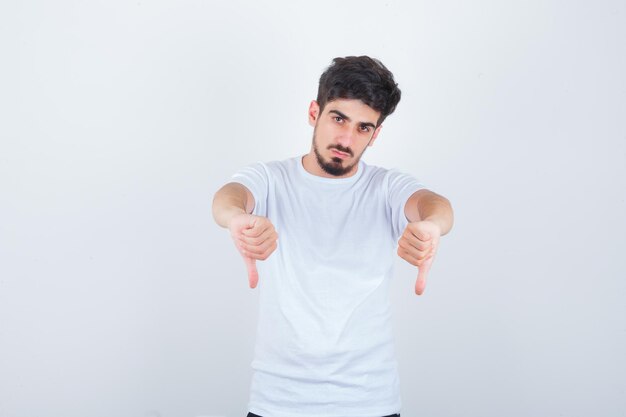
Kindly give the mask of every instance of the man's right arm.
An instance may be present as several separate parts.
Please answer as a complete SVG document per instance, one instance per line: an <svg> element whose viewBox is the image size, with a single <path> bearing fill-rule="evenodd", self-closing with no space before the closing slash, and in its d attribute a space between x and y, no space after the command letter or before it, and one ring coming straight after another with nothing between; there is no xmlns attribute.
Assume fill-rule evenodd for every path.
<svg viewBox="0 0 626 417"><path fill-rule="evenodd" d="M231 236L247 267L250 288L256 288L258 281L258 273L256 267L256 260L265 260L277 247L278 236L273 225L268 218L251 214L255 206L254 197L248 188L238 183L228 183L215 193L213 204L213 217L218 225L229 229Z"/></svg>

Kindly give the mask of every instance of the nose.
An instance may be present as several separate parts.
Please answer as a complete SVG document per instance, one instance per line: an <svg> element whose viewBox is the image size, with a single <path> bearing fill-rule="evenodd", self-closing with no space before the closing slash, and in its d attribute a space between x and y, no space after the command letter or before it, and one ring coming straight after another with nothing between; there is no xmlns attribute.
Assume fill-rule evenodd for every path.
<svg viewBox="0 0 626 417"><path fill-rule="evenodd" d="M346 148L350 147L354 142L355 138L355 134L354 130L349 128L345 128L338 137L337 140L338 144Z"/></svg>

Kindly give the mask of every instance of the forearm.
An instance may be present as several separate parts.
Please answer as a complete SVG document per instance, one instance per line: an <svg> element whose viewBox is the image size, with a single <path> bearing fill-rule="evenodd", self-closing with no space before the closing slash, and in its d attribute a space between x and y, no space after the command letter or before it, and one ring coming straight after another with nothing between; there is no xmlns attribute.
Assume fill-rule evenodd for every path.
<svg viewBox="0 0 626 417"><path fill-rule="evenodd" d="M219 190L216 193L213 200L212 209L213 216L216 223L222 227L227 228L232 217L238 214L247 213L246 208L246 190L242 185L235 183L228 183Z"/></svg>
<svg viewBox="0 0 626 417"><path fill-rule="evenodd" d="M432 192L418 200L418 210L420 219L430 221L438 225L440 228L442 236L448 233L451 229L453 225L453 211L450 202L444 197Z"/></svg>

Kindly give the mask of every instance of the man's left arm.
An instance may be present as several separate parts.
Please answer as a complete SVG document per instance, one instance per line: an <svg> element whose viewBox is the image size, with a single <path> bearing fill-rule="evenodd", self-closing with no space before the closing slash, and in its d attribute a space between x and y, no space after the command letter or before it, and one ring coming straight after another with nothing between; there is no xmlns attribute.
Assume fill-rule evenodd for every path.
<svg viewBox="0 0 626 417"><path fill-rule="evenodd" d="M446 234L451 230L453 223L453 212L450 202L444 197L426 189L421 189L412 194L405 204L404 213L409 222L398 242L398 255L413 265L418 267L419 271L415 287L416 294L422 295L426 284L426 278L438 248L440 237Z"/></svg>

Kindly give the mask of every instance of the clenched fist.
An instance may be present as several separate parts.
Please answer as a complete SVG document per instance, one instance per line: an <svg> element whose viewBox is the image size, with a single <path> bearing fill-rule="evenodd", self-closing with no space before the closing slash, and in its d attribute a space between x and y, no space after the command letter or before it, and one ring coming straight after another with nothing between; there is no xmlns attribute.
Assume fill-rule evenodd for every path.
<svg viewBox="0 0 626 417"><path fill-rule="evenodd" d="M250 288L256 288L258 281L258 272L256 266L256 260L265 260L277 247L277 243L278 235L269 219L264 217L243 213L234 216L230 221L228 225L232 238L237 248L244 259L247 268Z"/></svg>
<svg viewBox="0 0 626 417"><path fill-rule="evenodd" d="M429 271L438 247L439 240L441 236L441 229L436 223L425 220L409 223L398 242L398 255L409 263L418 267L419 271L415 286L415 290L416 294L421 295L424 291L426 283L426 278Z"/></svg>

